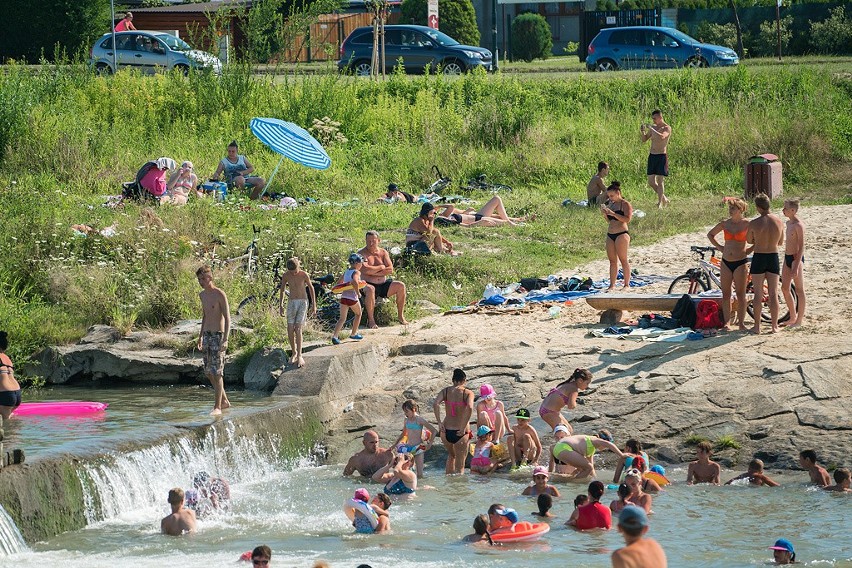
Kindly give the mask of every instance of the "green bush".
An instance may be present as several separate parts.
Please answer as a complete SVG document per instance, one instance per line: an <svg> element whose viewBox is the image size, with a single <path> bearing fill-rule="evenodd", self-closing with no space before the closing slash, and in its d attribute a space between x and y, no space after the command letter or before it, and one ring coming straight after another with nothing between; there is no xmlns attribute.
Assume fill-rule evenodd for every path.
<svg viewBox="0 0 852 568"><path fill-rule="evenodd" d="M478 46L480 41L480 34L476 22L476 13L470 0L441 0L439 7L439 29L462 44ZM408 24L427 25L428 7L428 0L402 0L400 24Z"/></svg>
<svg viewBox="0 0 852 568"><path fill-rule="evenodd" d="M831 11L830 17L821 22L810 21L810 46L819 53L834 54L852 54L852 18L848 17L844 6L838 6Z"/></svg>
<svg viewBox="0 0 852 568"><path fill-rule="evenodd" d="M695 38L705 43L713 44L727 47L736 50L737 42L736 28L733 23L723 24L719 24L703 21L696 27Z"/></svg>
<svg viewBox="0 0 852 568"><path fill-rule="evenodd" d="M751 38L747 46L748 53L753 56L762 57L777 55L778 34L775 20L765 20L760 25L760 30L756 37ZM791 28L793 19L790 15L781 19L780 23L781 39L781 47L782 55L786 53L789 44L792 37L792 32Z"/></svg>
<svg viewBox="0 0 852 568"><path fill-rule="evenodd" d="M550 55L553 47L551 30L544 17L539 14L527 13L520 15L513 20L511 28L512 36L513 58L522 59L528 62L538 58L547 59Z"/></svg>

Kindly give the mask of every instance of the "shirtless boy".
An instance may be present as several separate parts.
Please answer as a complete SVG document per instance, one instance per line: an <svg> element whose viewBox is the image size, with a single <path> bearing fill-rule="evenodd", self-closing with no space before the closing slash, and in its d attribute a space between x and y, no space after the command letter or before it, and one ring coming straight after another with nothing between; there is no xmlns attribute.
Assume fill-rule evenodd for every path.
<svg viewBox="0 0 852 568"><path fill-rule="evenodd" d="M363 442L364 449L352 456L345 467L343 473L344 476L348 476L357 471L363 476L369 478L393 459L393 452L389 449L380 447L379 438L378 434L374 430L369 430L364 433L362 444Z"/></svg>
<svg viewBox="0 0 852 568"><path fill-rule="evenodd" d="M590 208L604 204L606 200L606 191L607 185L603 179L608 175L610 168L608 164L602 161L598 165L598 173L593 176L587 185L587 203Z"/></svg>
<svg viewBox="0 0 852 568"><path fill-rule="evenodd" d="M785 234L786 232L785 256L781 274L781 287L790 315L790 319L784 326L792 328L801 326L804 320L806 301L803 280L804 248L804 224L798 219L799 199L786 200L782 211L787 219ZM794 302L791 287L791 283L795 284L798 306Z"/></svg>
<svg viewBox="0 0 852 568"><path fill-rule="evenodd" d="M168 500L172 510L171 514L163 518L161 522L161 533L172 536L180 536L185 533L194 533L196 530L196 519L194 511L183 507L185 494L182 488L175 488L169 491Z"/></svg>
<svg viewBox="0 0 852 568"><path fill-rule="evenodd" d="M368 320L367 324L370 329L377 328L374 313L375 305L377 297L386 298L395 296L399 322L404 325L408 324L403 314L407 293L405 284L399 281L394 281L390 276L395 271L388 251L380 246L381 241L378 232L371 230L366 233L366 246L358 251L364 260L361 270L361 276L368 285L364 290L365 306Z"/></svg>
<svg viewBox="0 0 852 568"><path fill-rule="evenodd" d="M835 481L835 485L824 487L824 490L833 492L852 493L852 475L849 469L843 468L839 468L834 471L833 477Z"/></svg>
<svg viewBox="0 0 852 568"><path fill-rule="evenodd" d="M307 272L301 270L299 258L293 257L286 261L287 270L283 274L281 279L279 301L279 314L284 316L284 304L285 288L289 286L289 298L287 302L286 312L288 335L288 340L292 351L290 363L295 363L300 367L304 366L305 362L302 356L303 331L309 306L312 306L311 315L315 316L317 311L315 292ZM310 296L310 303L307 297Z"/></svg>
<svg viewBox="0 0 852 568"><path fill-rule="evenodd" d="M688 467L687 484L704 483L708 483L716 485L720 485L720 465L716 462L709 460L712 453L712 445L706 441L701 441L697 447L697 460L689 463Z"/></svg>
<svg viewBox="0 0 852 568"><path fill-rule="evenodd" d="M620 512L618 520L618 529L625 541L626 546L615 551L611 558L613 568L667 568L667 559L665 553L661 546L654 540L644 536L649 530L649 518L643 509L633 506L627 506Z"/></svg>
<svg viewBox="0 0 852 568"><path fill-rule="evenodd" d="M754 459L749 463L747 472L741 474L726 482L726 485L732 484L732 482L742 479L748 479L751 485L762 486L776 487L780 485L763 473L764 463L759 459Z"/></svg>
<svg viewBox="0 0 852 568"><path fill-rule="evenodd" d="M771 318L771 333L778 332L778 320L779 304L777 295L780 272L780 267L778 255L778 247L784 243L784 232L782 222L778 217L770 213L771 200L764 194L760 193L755 197L754 202L759 213L758 217L749 222L746 238L748 243L753 245L753 256L750 268L754 292L754 326L750 331L755 334L759 334L765 281L769 297L768 300Z"/></svg>
<svg viewBox="0 0 852 568"><path fill-rule="evenodd" d="M820 487L825 487L830 485L830 478L826 469L817 464L817 456L815 451L808 449L800 452L799 457L799 462L802 468L808 471L811 483L818 485Z"/></svg>
<svg viewBox="0 0 852 568"><path fill-rule="evenodd" d="M541 442L536 430L530 424L531 416L529 411L525 408L520 408L516 414L517 423L508 438L508 443L511 449L511 455L514 465L521 465L525 463L532 464L538 463L542 450Z"/></svg>
<svg viewBox="0 0 852 568"><path fill-rule="evenodd" d="M652 112L653 125L642 124L640 130L642 143L651 140L650 151L647 166L648 185L656 192L658 199L658 208L661 208L669 203L669 199L664 195L664 179L669 175L667 148L672 131L671 127L664 122L661 111L657 109Z"/></svg>
<svg viewBox="0 0 852 568"><path fill-rule="evenodd" d="M202 352L204 373L214 387L215 395L214 409L210 414L216 416L222 414L222 410L231 406L224 389L223 369L225 353L227 348L231 322L230 318L228 300L225 292L215 286L213 282L212 272L209 266L202 266L195 272L202 290L199 294L202 307L201 333L198 340L197 349Z"/></svg>

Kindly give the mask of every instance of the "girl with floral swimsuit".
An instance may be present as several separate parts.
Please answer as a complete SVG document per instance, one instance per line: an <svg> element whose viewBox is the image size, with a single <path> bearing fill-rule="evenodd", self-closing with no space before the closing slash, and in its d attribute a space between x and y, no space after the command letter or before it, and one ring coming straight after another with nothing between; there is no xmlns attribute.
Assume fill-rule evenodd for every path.
<svg viewBox="0 0 852 568"><path fill-rule="evenodd" d="M577 367L569 379L557 385L545 396L539 409L540 417L552 428L563 423L572 433L573 430L567 420L561 413L562 408L574 409L579 392L587 389L593 379L591 371Z"/></svg>

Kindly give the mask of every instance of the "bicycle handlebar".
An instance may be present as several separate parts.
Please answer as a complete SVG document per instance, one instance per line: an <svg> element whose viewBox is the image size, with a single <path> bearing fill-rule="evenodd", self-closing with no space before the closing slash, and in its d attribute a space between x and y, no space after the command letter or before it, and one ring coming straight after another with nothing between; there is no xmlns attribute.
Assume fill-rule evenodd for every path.
<svg viewBox="0 0 852 568"><path fill-rule="evenodd" d="M702 257L704 253L711 252L713 256L717 250L714 246L691 246L690 251L694 253L698 253L702 255Z"/></svg>

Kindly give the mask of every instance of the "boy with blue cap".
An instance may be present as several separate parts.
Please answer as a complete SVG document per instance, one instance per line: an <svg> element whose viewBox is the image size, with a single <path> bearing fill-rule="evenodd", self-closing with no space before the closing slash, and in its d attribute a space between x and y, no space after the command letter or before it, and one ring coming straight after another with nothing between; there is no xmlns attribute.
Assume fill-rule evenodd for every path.
<svg viewBox="0 0 852 568"><path fill-rule="evenodd" d="M667 568L667 560L664 551L660 545L652 539L644 537L650 527L648 517L644 509L633 506L626 506L618 516L618 530L623 534L626 546L614 552L611 559L613 568Z"/></svg>

